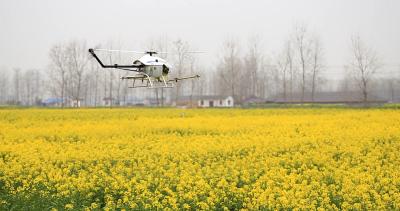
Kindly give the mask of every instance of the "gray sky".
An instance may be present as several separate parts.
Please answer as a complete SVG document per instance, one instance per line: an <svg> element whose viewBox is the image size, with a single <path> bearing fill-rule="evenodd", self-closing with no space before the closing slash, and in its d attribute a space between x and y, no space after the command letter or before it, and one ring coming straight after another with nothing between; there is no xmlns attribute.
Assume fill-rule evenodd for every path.
<svg viewBox="0 0 400 211"><path fill-rule="evenodd" d="M400 0L303 0L263 1L249 0L245 1L225 0L144 0L140 1L126 0L83 0L0 0L0 66L9 68L18 67L25 69L30 68L45 68L48 63L48 50L54 44L75 39L82 40L87 40L89 47L98 43L105 44L110 41L123 44L132 50L142 50L147 42L153 38L165 35L172 40L179 37L188 41L197 49L207 52L207 59L217 56L225 38L232 37L240 41L244 50L248 37L256 34L263 39L263 48L268 56L272 57L279 51L292 28L294 23L306 23L310 30L319 34L325 48L327 64L333 66L346 64L349 54L350 37L355 34L359 34L364 41L377 50L383 62L392 65L400 65ZM399 66L390 66L389 71L400 70ZM215 64L215 58L211 62ZM335 72L334 68L329 71Z"/></svg>

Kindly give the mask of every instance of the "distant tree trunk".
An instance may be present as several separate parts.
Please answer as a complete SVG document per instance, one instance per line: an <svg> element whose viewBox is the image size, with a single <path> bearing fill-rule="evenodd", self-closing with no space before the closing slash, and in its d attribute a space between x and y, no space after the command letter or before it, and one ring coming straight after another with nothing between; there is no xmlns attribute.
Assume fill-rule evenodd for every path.
<svg viewBox="0 0 400 211"><path fill-rule="evenodd" d="M109 107L112 108L113 104L112 106L113 102L113 95L112 91L113 87L113 73L114 72L110 71L110 75L109 86L109 97L110 103Z"/></svg>
<svg viewBox="0 0 400 211"><path fill-rule="evenodd" d="M311 97L313 103L314 101L314 97L316 89L317 83L316 81L318 77L319 72L322 67L321 60L322 54L322 50L319 39L316 36L313 41L312 61L312 78Z"/></svg>
<svg viewBox="0 0 400 211"><path fill-rule="evenodd" d="M306 27L303 25L298 25L300 26L296 26L295 37L300 59L301 71L302 71L301 90L301 102L304 102L305 87L306 85L305 81L306 79L306 56L307 52L306 51L308 50L306 45Z"/></svg>
<svg viewBox="0 0 400 211"><path fill-rule="evenodd" d="M8 75L4 74L0 74L0 104L6 104L8 100L9 92L9 79Z"/></svg>
<svg viewBox="0 0 400 211"><path fill-rule="evenodd" d="M65 92L65 82L66 73L67 69L66 64L67 59L65 46L60 44L61 45L54 45L50 50L49 56L50 58L50 66L51 70L49 74L50 76L51 81L51 85L53 85L54 89L57 93L57 97L61 97L61 108L63 108L65 99L64 100Z"/></svg>
<svg viewBox="0 0 400 211"><path fill-rule="evenodd" d="M164 88L161 88L161 107L165 106L164 105Z"/></svg>
<svg viewBox="0 0 400 211"><path fill-rule="evenodd" d="M230 63L229 69L233 79L237 78L236 77L236 75L235 77L236 73L234 65L234 60L231 60ZM231 86L231 93L232 97L236 98L234 97L236 97L235 90L235 83L236 82L232 81Z"/></svg>
<svg viewBox="0 0 400 211"><path fill-rule="evenodd" d="M32 102L31 96L32 90L32 84L31 86L32 80L31 80L33 73L33 71L26 71L24 75L25 75L24 79L24 83L26 87L25 86L26 90L26 95L25 104L29 106L31 106Z"/></svg>
<svg viewBox="0 0 400 211"><path fill-rule="evenodd" d="M394 102L395 98L395 82L392 78L389 82L389 89L391 102Z"/></svg>
<svg viewBox="0 0 400 211"><path fill-rule="evenodd" d="M285 103L287 100L287 73L289 70L290 78L289 85L290 93L292 90L292 81L293 79L291 70L292 66L292 51L290 41L286 41L285 46L281 55L279 59L278 57L278 65L277 65L279 70L282 74L282 82L283 96Z"/></svg>
<svg viewBox="0 0 400 211"><path fill-rule="evenodd" d="M62 83L61 88L61 107L64 108L65 102L65 76L63 73L62 77L61 81L62 79L61 85Z"/></svg>
<svg viewBox="0 0 400 211"><path fill-rule="evenodd" d="M316 75L317 74L313 73L312 78L312 84L311 97L311 101L314 102L315 88Z"/></svg>
<svg viewBox="0 0 400 211"><path fill-rule="evenodd" d="M290 100L292 103L293 99L293 90L294 76L293 61L292 50L290 41L288 41L287 52L287 61L289 66L290 80L289 89L290 87Z"/></svg>
<svg viewBox="0 0 400 211"><path fill-rule="evenodd" d="M362 89L363 101L365 104L368 100L368 96L367 85L368 84L367 80L363 75L362 77Z"/></svg>
<svg viewBox="0 0 400 211"><path fill-rule="evenodd" d="M18 105L19 104L20 98L20 69L15 69L14 71L14 75L15 91L15 101Z"/></svg>
<svg viewBox="0 0 400 211"><path fill-rule="evenodd" d="M247 79L246 78L250 79L247 81L243 81L245 82L241 88L243 90L249 90L249 92L245 93L245 97L255 96L259 97L260 95L258 88L259 83L259 79L258 75L259 75L260 68L263 58L262 52L260 50L260 39L258 36L254 36L249 39L249 45L248 52L245 58L245 62L246 68L248 72L244 74L242 81Z"/></svg>
<svg viewBox="0 0 400 211"><path fill-rule="evenodd" d="M118 71L118 81L117 94L117 98L118 106L122 105L121 104L120 100L121 101L120 91L121 89L121 84L122 80L120 80L121 76L121 71Z"/></svg>
<svg viewBox="0 0 400 211"><path fill-rule="evenodd" d="M112 108L113 104L112 106L113 102L113 92L112 94L113 88L113 72L111 69L110 73L109 84L109 99L110 103L109 107ZM109 56L110 62L111 65L112 63L111 55Z"/></svg>
<svg viewBox="0 0 400 211"><path fill-rule="evenodd" d="M35 72L35 89L34 87L35 93L35 105L39 105L39 102L42 97L41 94L42 91L40 85L40 77L41 79L40 73L37 69Z"/></svg>
<svg viewBox="0 0 400 211"><path fill-rule="evenodd" d="M96 69L95 76L95 80L94 93L95 91L94 96L94 106L97 107L98 93L98 84L99 74L97 70L97 68Z"/></svg>
<svg viewBox="0 0 400 211"><path fill-rule="evenodd" d="M103 100L104 104L107 104L104 102L107 102L106 97L107 99L107 73L108 72L104 71L104 84L103 82L104 88L104 93L103 97L104 95Z"/></svg>
<svg viewBox="0 0 400 211"><path fill-rule="evenodd" d="M193 99L194 89L195 81L193 80L191 80L191 85L190 100L190 107L193 108ZM194 65L195 61L194 57L190 57L190 75L194 75Z"/></svg>
<svg viewBox="0 0 400 211"><path fill-rule="evenodd" d="M156 101L157 106L160 106L159 97L158 89L159 88L155 89Z"/></svg>

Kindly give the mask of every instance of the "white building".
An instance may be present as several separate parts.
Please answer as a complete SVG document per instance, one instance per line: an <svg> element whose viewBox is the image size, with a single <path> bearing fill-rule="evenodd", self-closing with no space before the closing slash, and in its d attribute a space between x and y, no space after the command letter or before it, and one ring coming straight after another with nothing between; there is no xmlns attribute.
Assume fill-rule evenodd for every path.
<svg viewBox="0 0 400 211"><path fill-rule="evenodd" d="M199 96L195 99L197 99L197 106L200 107L204 108L213 107L233 107L234 105L234 100L232 96Z"/></svg>
<svg viewBox="0 0 400 211"><path fill-rule="evenodd" d="M77 107L77 108L81 107L81 102L84 100L82 99L70 99L69 101L70 107Z"/></svg>

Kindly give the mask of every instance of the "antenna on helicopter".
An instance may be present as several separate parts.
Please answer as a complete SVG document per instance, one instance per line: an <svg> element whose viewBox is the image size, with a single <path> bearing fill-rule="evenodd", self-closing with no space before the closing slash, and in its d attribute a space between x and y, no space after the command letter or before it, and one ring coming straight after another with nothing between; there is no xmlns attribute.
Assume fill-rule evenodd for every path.
<svg viewBox="0 0 400 211"><path fill-rule="evenodd" d="M157 54L157 52L155 51L147 51L144 53L151 55L149 56L153 56L153 54Z"/></svg>

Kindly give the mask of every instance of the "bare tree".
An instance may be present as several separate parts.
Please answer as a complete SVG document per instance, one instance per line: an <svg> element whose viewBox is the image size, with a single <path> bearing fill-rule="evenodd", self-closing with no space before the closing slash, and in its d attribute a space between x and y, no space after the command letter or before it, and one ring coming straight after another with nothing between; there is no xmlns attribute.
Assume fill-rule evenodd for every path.
<svg viewBox="0 0 400 211"><path fill-rule="evenodd" d="M371 48L370 48L363 43L359 36L354 36L351 41L351 47L352 59L349 65L350 69L353 73L360 89L361 89L363 101L365 104L368 100L368 93L369 85L374 73L378 70L380 66L378 57L376 52Z"/></svg>
<svg viewBox="0 0 400 211"><path fill-rule="evenodd" d="M34 70L33 77L33 92L35 101L35 105L40 105L43 95L43 90L44 92L43 85L43 78L42 74L40 70Z"/></svg>
<svg viewBox="0 0 400 211"><path fill-rule="evenodd" d="M92 92L93 90L93 105L96 107L98 104L99 89L99 85L100 69L98 64L96 60L94 58L90 60L90 74L88 74L92 77L93 83L91 89Z"/></svg>
<svg viewBox="0 0 400 211"><path fill-rule="evenodd" d="M245 74L242 80L249 79L249 81L245 84L249 87L241 87L241 89L246 90L246 88L248 89L248 93L245 94L247 95L256 96L260 96L260 90L258 89L259 85L259 78L263 56L262 52L260 50L260 37L256 36L254 36L249 39L248 51L247 54L244 59L246 67L247 72L243 73Z"/></svg>
<svg viewBox="0 0 400 211"><path fill-rule="evenodd" d="M183 75L185 70L185 67L187 62L188 56L189 44L186 42L180 39L177 40L173 42L173 47L175 58L175 64L178 76L179 77ZM181 85L182 84L178 83L176 85L175 102L178 103L178 99L180 94L181 94Z"/></svg>
<svg viewBox="0 0 400 211"><path fill-rule="evenodd" d="M310 44L307 36L307 29L305 25L301 24L295 26L295 32L294 36L298 53L299 55L301 70L301 102L305 101L304 100L304 97L306 85L306 76L307 72L306 68L307 68L310 50Z"/></svg>
<svg viewBox="0 0 400 211"><path fill-rule="evenodd" d="M320 75L320 71L322 70L323 66L323 51L319 38L315 36L312 41L311 60L311 72L312 76L311 93L311 100L314 101L314 97L317 86L317 82Z"/></svg>
<svg viewBox="0 0 400 211"><path fill-rule="evenodd" d="M272 65L268 63L267 62L264 66L266 70L266 71L261 77L264 83L262 83L263 85L263 93L264 94L260 95L266 97L279 94L281 92L279 89L280 83L280 79L281 81L279 70L276 65Z"/></svg>
<svg viewBox="0 0 400 211"><path fill-rule="evenodd" d="M16 104L20 104L20 83L21 79L20 76L21 78L20 70L19 68L15 68L14 71L14 88L15 86L14 91L14 101Z"/></svg>
<svg viewBox="0 0 400 211"><path fill-rule="evenodd" d="M113 72L114 74L114 70L109 70L110 75L109 78L109 97L108 95L110 103L109 107L112 108L114 100L113 99L113 84L114 76ZM110 65L112 62L111 55L109 56L110 60Z"/></svg>
<svg viewBox="0 0 400 211"><path fill-rule="evenodd" d="M386 82L388 82L388 92L390 95L390 101L393 102L395 101L396 88L396 84L397 80L395 79L390 79Z"/></svg>
<svg viewBox="0 0 400 211"><path fill-rule="evenodd" d="M203 68L198 68L196 72L202 76L198 79L197 80L196 84L197 82L196 94L199 96L206 95L207 92L208 94L208 89L212 88L211 85L210 79L212 79L214 74L213 73L209 73L205 74Z"/></svg>
<svg viewBox="0 0 400 211"><path fill-rule="evenodd" d="M240 74L240 65L239 48L236 42L232 39L230 40L226 40L223 45L223 55L222 62L219 64L218 69L219 83L224 90L219 91L224 93L226 89L228 93L237 100L239 97L236 88Z"/></svg>
<svg viewBox="0 0 400 211"><path fill-rule="evenodd" d="M9 79L7 74L0 74L0 102L1 104L5 104L8 100L9 92Z"/></svg>
<svg viewBox="0 0 400 211"><path fill-rule="evenodd" d="M84 42L73 41L68 44L66 49L67 53L68 63L68 68L70 76L72 86L70 87L71 89L70 93L71 95L72 100L76 101L77 102L81 99L82 91L82 83L86 69L88 61L89 61L87 52L86 43Z"/></svg>
<svg viewBox="0 0 400 211"><path fill-rule="evenodd" d="M34 103L33 102L32 96L34 95L33 91L34 81L32 80L34 75L34 71L32 70L27 70L29 71L25 71L21 79L22 79L23 85L23 93L24 93L23 97L24 101L23 99L25 105L30 106Z"/></svg>
<svg viewBox="0 0 400 211"><path fill-rule="evenodd" d="M49 54L50 60L50 70L49 74L51 82L52 88L53 91L54 89L55 94L59 95L61 99L61 107L64 107L65 99L65 93L67 74L67 56L65 48L65 46L61 44L58 44L53 46L50 50Z"/></svg>
<svg viewBox="0 0 400 211"><path fill-rule="evenodd" d="M189 69L190 75L194 75L194 72L196 68L195 65L196 67L196 60L194 56L192 55L188 57L189 63ZM193 98L195 87L197 80L191 80L190 83L191 81L190 92L190 107L193 107Z"/></svg>
<svg viewBox="0 0 400 211"><path fill-rule="evenodd" d="M86 43L77 41L73 41L68 43L55 45L50 49L49 58L50 56L50 70L49 74L51 82L53 82L53 86L52 90L58 95L59 94L62 100L61 106L64 107L66 99L66 96L77 103L80 99L82 94L83 81L86 71L87 64L89 60L87 52Z"/></svg>
<svg viewBox="0 0 400 211"><path fill-rule="evenodd" d="M290 74L290 78L289 82L290 82L289 86L290 90L288 91L292 92L293 76L293 70L292 72L293 64L293 58L292 54L291 44L290 40L286 40L284 48L282 52L279 56L277 60L277 66L278 70L282 76L282 81L283 97L286 102L287 96L287 80L288 82L287 76L288 72Z"/></svg>
<svg viewBox="0 0 400 211"><path fill-rule="evenodd" d="M293 91L295 87L296 74L294 61L295 55L293 44L295 42L290 38L289 38L285 40L283 49L281 53L278 58L277 65L277 71L279 71L283 76L281 77L285 80L282 80L283 95L284 99L288 99L292 100L293 95Z"/></svg>

